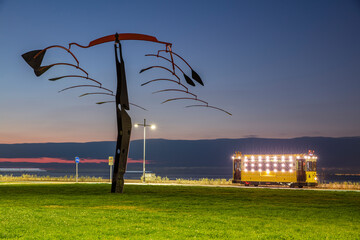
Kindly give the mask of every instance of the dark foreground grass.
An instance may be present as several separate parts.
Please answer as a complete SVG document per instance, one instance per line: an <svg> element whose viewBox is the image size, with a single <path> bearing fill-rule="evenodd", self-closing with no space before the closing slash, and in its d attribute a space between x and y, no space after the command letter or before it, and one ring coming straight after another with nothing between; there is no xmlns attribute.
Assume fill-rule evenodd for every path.
<svg viewBox="0 0 360 240"><path fill-rule="evenodd" d="M175 186L146 186L126 185L124 194L109 194L110 184L1 184L0 189L0 238L11 239L155 239L342 239L360 239L360 192L302 191L283 189L251 189Z"/></svg>

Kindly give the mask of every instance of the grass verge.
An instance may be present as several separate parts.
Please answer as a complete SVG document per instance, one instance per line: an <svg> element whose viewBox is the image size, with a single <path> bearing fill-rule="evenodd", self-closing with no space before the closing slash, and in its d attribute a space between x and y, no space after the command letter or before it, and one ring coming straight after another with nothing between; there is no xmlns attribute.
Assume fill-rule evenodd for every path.
<svg viewBox="0 0 360 240"><path fill-rule="evenodd" d="M0 189L0 238L9 239L360 239L360 194L356 192L300 191L281 189L212 188L208 187L131 185L125 186L125 194L110 194L108 184L1 184Z"/></svg>
<svg viewBox="0 0 360 240"><path fill-rule="evenodd" d="M232 180L230 179L216 179L202 178L197 180L189 179L181 179L171 180L167 177L155 176L146 179L146 183L166 183L177 184L200 185L233 185ZM15 182L30 181L61 182L76 182L76 179L74 175L58 177L45 176L41 176L26 174L20 176L6 175L0 175L0 182ZM335 189L356 190L360 190L360 182L332 182L330 183L320 183L316 188L329 189ZM96 183L105 182L109 182L109 179L104 179L100 177L95 177L83 176L78 178L78 182L98 182ZM125 182L142 182L142 177L141 180L126 179Z"/></svg>

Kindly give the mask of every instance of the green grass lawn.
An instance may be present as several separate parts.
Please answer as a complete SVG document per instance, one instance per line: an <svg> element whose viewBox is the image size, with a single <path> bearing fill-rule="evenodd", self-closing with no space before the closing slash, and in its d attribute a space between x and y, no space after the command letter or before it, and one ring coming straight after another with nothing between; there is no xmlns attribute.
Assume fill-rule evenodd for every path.
<svg viewBox="0 0 360 240"><path fill-rule="evenodd" d="M155 239L360 239L360 192L302 191L283 189L258 189L201 187L193 186L153 186L125 185L125 194L109 194L110 184L0 184L0 238L11 239Z"/></svg>

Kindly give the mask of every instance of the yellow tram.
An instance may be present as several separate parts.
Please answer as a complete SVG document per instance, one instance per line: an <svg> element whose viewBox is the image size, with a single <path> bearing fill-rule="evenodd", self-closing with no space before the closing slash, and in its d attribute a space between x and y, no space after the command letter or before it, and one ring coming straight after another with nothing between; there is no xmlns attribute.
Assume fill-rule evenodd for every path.
<svg viewBox="0 0 360 240"><path fill-rule="evenodd" d="M273 185L278 184L283 185L287 185L291 187L315 186L319 183L317 181L316 170L317 156L314 155L314 151L309 150L308 154L284 154L262 155L242 155L241 152L236 152L233 156L233 183L241 183L247 186L252 185L256 186L261 185Z"/></svg>

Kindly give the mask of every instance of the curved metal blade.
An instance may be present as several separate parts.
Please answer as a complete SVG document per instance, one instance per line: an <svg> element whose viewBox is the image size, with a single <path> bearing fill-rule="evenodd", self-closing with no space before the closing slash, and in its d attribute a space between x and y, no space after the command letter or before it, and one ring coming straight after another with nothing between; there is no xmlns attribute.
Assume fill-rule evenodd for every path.
<svg viewBox="0 0 360 240"><path fill-rule="evenodd" d="M192 100L202 102L206 104L208 104L207 102L200 99L194 98L188 98L185 97L181 98L177 98L167 99L166 101L162 102L162 104L168 102L178 100Z"/></svg>
<svg viewBox="0 0 360 240"><path fill-rule="evenodd" d="M171 82L176 83L176 84L181 86L188 91L188 88L183 84L177 81L170 79L155 79L151 80L140 85L143 86L153 82L162 81L167 81Z"/></svg>
<svg viewBox="0 0 360 240"><path fill-rule="evenodd" d="M114 102L116 101L105 101L103 102L99 102L95 103L100 105L101 104L102 104Z"/></svg>
<svg viewBox="0 0 360 240"><path fill-rule="evenodd" d="M180 83L180 78L176 73L169 69L165 67L161 66L150 66L150 67L143 69L141 69L139 73L141 73L150 69L154 68L158 68L163 69L169 72L179 80Z"/></svg>
<svg viewBox="0 0 360 240"><path fill-rule="evenodd" d="M232 114L220 108L208 105L188 105L190 106L185 106L186 108L193 107L206 107L215 109L223 112L231 116L232 116Z"/></svg>
<svg viewBox="0 0 360 240"><path fill-rule="evenodd" d="M94 92L92 93L85 93L79 96L80 97L81 97L89 95L99 95L97 94L103 95L116 96L114 94L106 93L98 92Z"/></svg>
<svg viewBox="0 0 360 240"><path fill-rule="evenodd" d="M93 87L105 90L112 93L113 95L113 91L112 91L109 89L102 87L101 87L94 85L75 85L77 86L73 86L65 88L57 92L59 92L59 93L64 91L67 90L80 87Z"/></svg>
<svg viewBox="0 0 360 240"><path fill-rule="evenodd" d="M195 83L185 74L183 74L186 81L189 85L194 86L195 86Z"/></svg>
<svg viewBox="0 0 360 240"><path fill-rule="evenodd" d="M153 92L153 94L164 92L171 91L176 91L181 92L194 96L196 99L197 97L198 96L190 92L179 89L164 89L162 90L161 90Z"/></svg>
<svg viewBox="0 0 360 240"><path fill-rule="evenodd" d="M148 70L152 68L153 67L149 67L147 68L141 69L139 73L141 73Z"/></svg>
<svg viewBox="0 0 360 240"><path fill-rule="evenodd" d="M138 105L131 103L130 104L130 105L135 106L143 110L148 111L148 110Z"/></svg>
<svg viewBox="0 0 360 240"><path fill-rule="evenodd" d="M199 75L192 69L192 78L196 81L203 86L204 86L204 84Z"/></svg>
<svg viewBox="0 0 360 240"><path fill-rule="evenodd" d="M85 76L77 75L66 75L64 76L57 77L55 78L51 78L47 80L52 81L56 81L63 78L73 77L74 78L83 78L89 80L93 82L95 82L101 86L102 86L101 82L97 81L96 80Z"/></svg>
<svg viewBox="0 0 360 240"><path fill-rule="evenodd" d="M23 59L31 66L34 70L40 68L43 58L45 54L46 50L45 49L42 53L41 51L43 50L36 50L32 51L22 54ZM34 59L34 56L38 54L39 52L40 54Z"/></svg>
<svg viewBox="0 0 360 240"><path fill-rule="evenodd" d="M45 66L35 69L34 68L34 72L36 76L40 76L52 67L55 65L47 65L49 66Z"/></svg>
<svg viewBox="0 0 360 240"><path fill-rule="evenodd" d="M64 78L67 76L63 76L54 78L47 79L50 81L56 81L60 79Z"/></svg>

